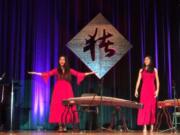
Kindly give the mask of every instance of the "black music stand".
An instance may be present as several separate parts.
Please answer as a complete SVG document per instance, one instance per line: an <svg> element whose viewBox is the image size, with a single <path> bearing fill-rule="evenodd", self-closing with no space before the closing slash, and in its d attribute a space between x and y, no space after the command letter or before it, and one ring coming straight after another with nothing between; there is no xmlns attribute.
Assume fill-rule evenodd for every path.
<svg viewBox="0 0 180 135"><path fill-rule="evenodd" d="M0 99L0 104L4 104L6 98L5 95L6 91L5 93L5 85L7 84L4 84L4 80L6 75L6 73L3 73L0 78L0 83L2 83L2 93ZM1 130L4 130L4 128L3 126ZM5 124L4 122L3 125Z"/></svg>
<svg viewBox="0 0 180 135"><path fill-rule="evenodd" d="M22 86L17 82L15 82L12 78L11 83L11 92L10 107L10 131L13 131L13 122L14 114L13 116L14 106L14 92L15 88ZM1 77L0 76L0 81L3 81L5 77L6 73L3 73ZM4 90L4 87L3 88Z"/></svg>
<svg viewBox="0 0 180 135"><path fill-rule="evenodd" d="M0 82L3 81L6 74L7 73L3 73L1 77L0 78ZM3 94L1 100L0 102L4 101L3 100ZM2 95L4 92L4 84L3 87L3 92Z"/></svg>

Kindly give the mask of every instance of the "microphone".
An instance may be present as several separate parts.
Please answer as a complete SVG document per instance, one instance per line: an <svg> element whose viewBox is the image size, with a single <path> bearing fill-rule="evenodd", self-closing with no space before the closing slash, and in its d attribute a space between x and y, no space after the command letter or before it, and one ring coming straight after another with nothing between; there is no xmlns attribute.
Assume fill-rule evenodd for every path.
<svg viewBox="0 0 180 135"><path fill-rule="evenodd" d="M0 78L0 80L3 80L6 74L5 71Z"/></svg>
<svg viewBox="0 0 180 135"><path fill-rule="evenodd" d="M62 72L66 71L65 70L65 69L62 65L61 68Z"/></svg>
<svg viewBox="0 0 180 135"><path fill-rule="evenodd" d="M172 88L175 88L176 86L175 80L172 80Z"/></svg>

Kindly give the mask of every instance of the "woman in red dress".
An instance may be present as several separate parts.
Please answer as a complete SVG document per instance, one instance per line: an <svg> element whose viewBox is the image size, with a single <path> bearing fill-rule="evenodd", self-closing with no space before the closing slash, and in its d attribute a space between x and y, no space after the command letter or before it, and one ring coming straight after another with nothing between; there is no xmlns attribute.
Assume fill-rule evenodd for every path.
<svg viewBox="0 0 180 135"><path fill-rule="evenodd" d="M49 119L49 123L53 123L60 124L59 129L60 130L65 130L65 128L62 121L61 120L62 113L63 113L65 108L63 104L62 103L63 100L66 99L73 97L75 97L74 96L71 84L71 75L73 75L77 77L77 84L81 84L80 83L84 78L84 77L95 73L93 72L81 73L72 69L69 68L69 66L67 58L64 56L60 56L59 59L59 63L58 67L51 70L47 72L27 72L30 74L34 74L42 76L45 81L47 82L48 78L51 76L56 76L57 81L55 83L52 95L50 109ZM75 122L78 123L79 121L78 115L76 112L75 118ZM67 116L67 123L70 123L71 121L70 116ZM74 112L76 110L76 106L74 106L73 108Z"/></svg>
<svg viewBox="0 0 180 135"><path fill-rule="evenodd" d="M137 82L136 85L135 93L135 97L137 98L139 94L138 95L138 91L140 84L140 83L142 79L142 84L140 96L140 104L141 102L144 106L143 108L138 110L138 114L137 123L139 125L144 125L143 132L147 132L147 125L151 125L151 130L150 128L151 133L153 130L153 126L155 123L156 117L155 119L156 109L156 98L158 97L159 91L159 81L158 72L156 68L154 68L154 67L151 56L146 56L144 60L144 65L142 69L140 69Z"/></svg>

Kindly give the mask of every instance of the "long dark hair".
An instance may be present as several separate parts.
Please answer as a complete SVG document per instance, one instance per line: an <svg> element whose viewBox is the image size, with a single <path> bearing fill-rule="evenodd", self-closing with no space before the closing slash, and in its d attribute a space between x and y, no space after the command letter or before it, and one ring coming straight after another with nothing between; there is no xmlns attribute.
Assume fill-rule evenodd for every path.
<svg viewBox="0 0 180 135"><path fill-rule="evenodd" d="M66 58L65 59L65 63L63 67L64 69L64 74L61 66L59 63L57 68L60 78L63 79L64 79L68 81L71 81L70 66L69 65L68 58L66 56L62 55L58 58L60 59L62 57Z"/></svg>
<svg viewBox="0 0 180 135"><path fill-rule="evenodd" d="M148 68L146 69L148 73L149 71L150 73L154 72L154 65L153 60L151 56L147 56L144 58L149 58L150 60L150 64L147 66L146 66L144 62L143 69L144 71L146 67Z"/></svg>

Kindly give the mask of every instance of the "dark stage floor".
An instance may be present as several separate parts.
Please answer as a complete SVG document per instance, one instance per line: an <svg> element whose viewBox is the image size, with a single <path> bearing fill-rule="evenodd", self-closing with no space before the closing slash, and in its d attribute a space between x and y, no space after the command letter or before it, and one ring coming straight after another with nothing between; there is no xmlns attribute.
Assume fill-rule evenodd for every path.
<svg viewBox="0 0 180 135"><path fill-rule="evenodd" d="M62 133L54 131L41 132L37 131L38 132L34 131L18 131L16 132L0 132L0 135L51 135L55 134L66 135L72 135L70 134L76 135L80 135L78 134L83 135L164 135L175 134L179 135L180 133L180 132L174 132L176 133L171 132L167 132L163 133L159 132L155 132L149 133L151 132L144 133L140 131L136 131L124 132L120 132L116 131L112 132L105 131L99 132L86 132L82 131L78 132L70 132Z"/></svg>

